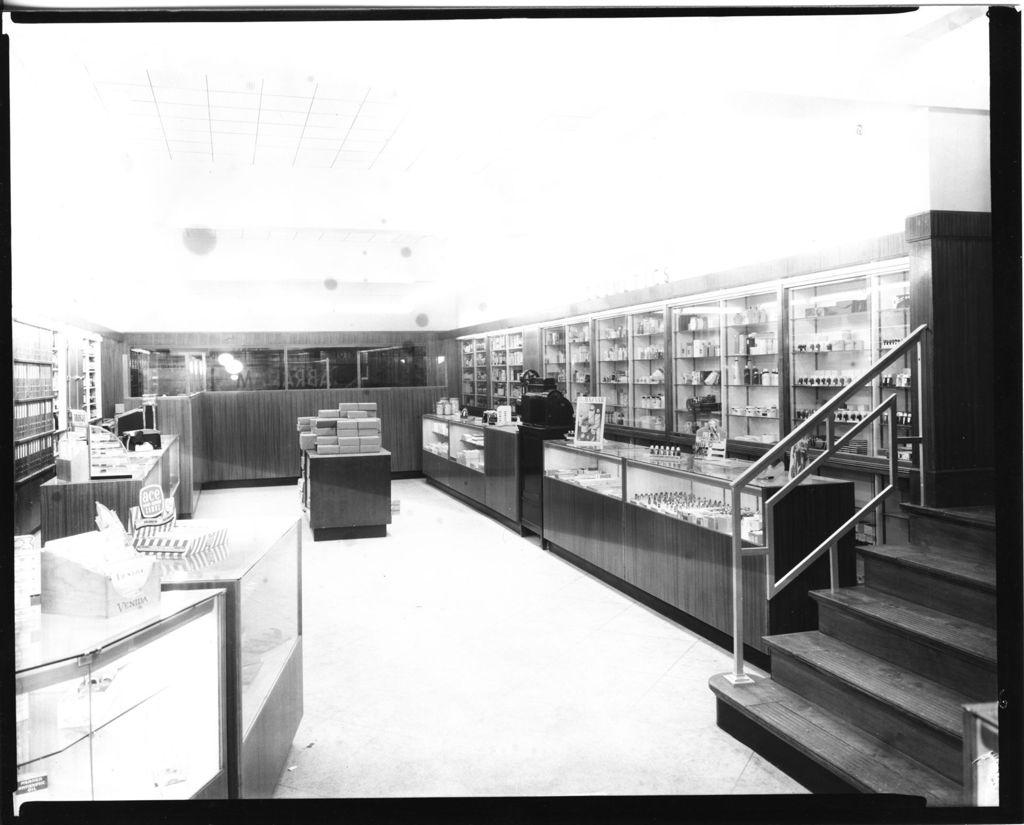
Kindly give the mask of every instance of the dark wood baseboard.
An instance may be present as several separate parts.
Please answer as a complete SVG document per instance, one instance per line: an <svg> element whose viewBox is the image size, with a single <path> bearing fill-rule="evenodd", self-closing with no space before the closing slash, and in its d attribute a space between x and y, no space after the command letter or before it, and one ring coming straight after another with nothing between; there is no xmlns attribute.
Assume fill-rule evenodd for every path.
<svg viewBox="0 0 1024 825"><path fill-rule="evenodd" d="M415 470L413 471L392 471L391 476L392 480L411 479L416 479L423 478L425 474L420 470Z"/></svg>
<svg viewBox="0 0 1024 825"><path fill-rule="evenodd" d="M489 516L504 526L522 535L522 527L519 522L508 518L488 507L435 480L429 476L425 476L426 480L430 485L463 503L484 515Z"/></svg>
<svg viewBox="0 0 1024 825"><path fill-rule="evenodd" d="M257 487L278 486L293 486L297 484L298 480L298 476L294 477L289 477L258 479L236 480L204 482L201 486L202 490Z"/></svg>
<svg viewBox="0 0 1024 825"><path fill-rule="evenodd" d="M349 527L336 527L314 528L312 530L314 541L336 540L343 539L377 538L387 537L387 525L360 525Z"/></svg>
<svg viewBox="0 0 1024 825"><path fill-rule="evenodd" d="M727 634L671 605L550 541L544 541L545 548L565 560L613 587L672 621L693 631L727 651L732 653L732 636ZM744 649L744 659L751 664L770 673L771 661L770 656L745 644Z"/></svg>

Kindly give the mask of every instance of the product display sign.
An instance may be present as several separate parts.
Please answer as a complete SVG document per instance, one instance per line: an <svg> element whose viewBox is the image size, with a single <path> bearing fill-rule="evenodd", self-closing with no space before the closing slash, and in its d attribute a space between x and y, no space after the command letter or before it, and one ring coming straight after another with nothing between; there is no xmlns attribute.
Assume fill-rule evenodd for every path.
<svg viewBox="0 0 1024 825"><path fill-rule="evenodd" d="M157 518L163 514L165 504L162 488L158 485L147 485L140 490L139 497L139 507L142 517L146 519Z"/></svg>
<svg viewBox="0 0 1024 825"><path fill-rule="evenodd" d="M577 401L575 420L575 445L583 447L591 447L600 448L603 444L603 437L606 399L602 397L579 397Z"/></svg>

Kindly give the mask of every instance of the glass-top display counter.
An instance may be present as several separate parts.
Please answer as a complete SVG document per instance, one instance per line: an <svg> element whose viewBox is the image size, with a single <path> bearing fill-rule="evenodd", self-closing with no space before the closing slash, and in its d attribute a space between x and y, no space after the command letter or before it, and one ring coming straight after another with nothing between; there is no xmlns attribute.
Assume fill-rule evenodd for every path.
<svg viewBox="0 0 1024 825"><path fill-rule="evenodd" d="M736 458L701 458L685 452L669 452L669 448L655 448L606 441L601 449L577 447L571 444L551 441L544 444L544 476L548 478L586 488L635 506L655 511L729 535L732 530L732 512L730 483L749 469L753 462ZM743 487L741 494L743 540L758 543L763 540L762 506L764 488L784 485L788 477L780 465L767 470ZM807 485L835 483L832 479L812 476L801 483Z"/></svg>

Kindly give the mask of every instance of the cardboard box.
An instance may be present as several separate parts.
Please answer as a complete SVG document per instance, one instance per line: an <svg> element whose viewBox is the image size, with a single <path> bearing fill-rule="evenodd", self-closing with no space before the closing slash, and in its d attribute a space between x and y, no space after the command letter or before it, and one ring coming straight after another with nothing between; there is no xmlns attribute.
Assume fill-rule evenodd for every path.
<svg viewBox="0 0 1024 825"><path fill-rule="evenodd" d="M318 418L324 419L329 418L339 418L339 410L333 409L323 409L318 411Z"/></svg>
<svg viewBox="0 0 1024 825"><path fill-rule="evenodd" d="M359 402L356 409L370 412L376 415L377 409L377 402Z"/></svg>
<svg viewBox="0 0 1024 825"><path fill-rule="evenodd" d="M93 570L65 556L44 548L41 557L41 612L93 618L108 618L126 613L158 608L160 600L160 573L152 558L137 556L111 564L105 572Z"/></svg>
<svg viewBox="0 0 1024 825"><path fill-rule="evenodd" d="M339 445L339 452L343 454L352 454L357 453L361 450L357 444L355 445Z"/></svg>
<svg viewBox="0 0 1024 825"><path fill-rule="evenodd" d="M340 435L343 431L345 432L352 431L353 432L358 429L359 419L349 419L346 417L338 420L337 429Z"/></svg>
<svg viewBox="0 0 1024 825"><path fill-rule="evenodd" d="M358 431L359 429L361 435L365 432L379 432L381 427L381 422L379 418L356 419Z"/></svg>
<svg viewBox="0 0 1024 825"><path fill-rule="evenodd" d="M346 402L342 402L344 403L339 403L338 408L339 412L347 412L353 410L358 410L359 408L358 403Z"/></svg>
<svg viewBox="0 0 1024 825"><path fill-rule="evenodd" d="M369 413L364 410L352 410L348 412L348 418L353 419L365 418L369 417Z"/></svg>
<svg viewBox="0 0 1024 825"><path fill-rule="evenodd" d="M337 431L337 426L331 426L329 427L317 427L314 434L317 436L327 436L336 435Z"/></svg>
<svg viewBox="0 0 1024 825"><path fill-rule="evenodd" d="M379 450L381 446L381 440L379 436L360 436L359 443L361 449L366 446L372 446L374 449Z"/></svg>
<svg viewBox="0 0 1024 825"><path fill-rule="evenodd" d="M323 446L336 446L338 443L338 436L316 436L316 446L318 451Z"/></svg>
<svg viewBox="0 0 1024 825"><path fill-rule="evenodd" d="M366 444L360 444L359 451L361 453L375 453L380 451L380 444L364 443Z"/></svg>
<svg viewBox="0 0 1024 825"><path fill-rule="evenodd" d="M309 432L311 433L300 433L299 438L299 443L300 449L306 450L311 449L315 449L318 437L315 433Z"/></svg>
<svg viewBox="0 0 1024 825"><path fill-rule="evenodd" d="M336 415L333 417L317 417L316 426L318 429L327 428L336 428L338 416Z"/></svg>
<svg viewBox="0 0 1024 825"><path fill-rule="evenodd" d="M336 445L328 445L318 446L317 450L318 454L322 454L326 455L337 454L341 451L339 445L335 444Z"/></svg>
<svg viewBox="0 0 1024 825"><path fill-rule="evenodd" d="M358 446L360 443L360 438L354 433L350 436L338 436L337 442L339 446Z"/></svg>

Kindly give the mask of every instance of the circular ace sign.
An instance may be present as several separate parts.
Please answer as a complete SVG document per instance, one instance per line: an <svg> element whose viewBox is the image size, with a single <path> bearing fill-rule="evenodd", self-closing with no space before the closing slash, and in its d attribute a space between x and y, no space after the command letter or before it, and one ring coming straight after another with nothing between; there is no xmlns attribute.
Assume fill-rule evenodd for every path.
<svg viewBox="0 0 1024 825"><path fill-rule="evenodd" d="M139 497L139 506L141 514L143 518L154 518L159 516L163 513L164 507L164 498L162 488L158 485L147 485L140 490Z"/></svg>

